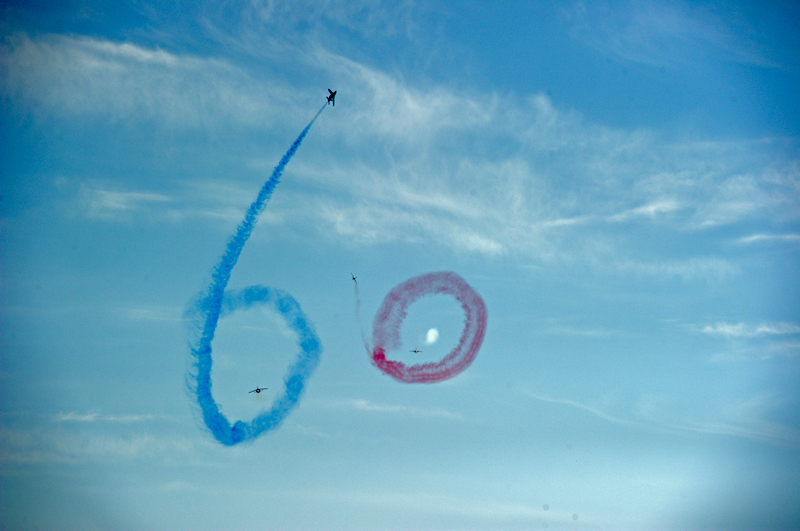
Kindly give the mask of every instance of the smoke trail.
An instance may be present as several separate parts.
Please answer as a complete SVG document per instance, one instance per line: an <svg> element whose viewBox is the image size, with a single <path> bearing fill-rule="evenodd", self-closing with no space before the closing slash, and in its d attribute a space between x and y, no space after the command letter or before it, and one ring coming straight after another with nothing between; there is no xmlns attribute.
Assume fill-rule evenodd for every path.
<svg viewBox="0 0 800 531"><path fill-rule="evenodd" d="M360 318L360 314L361 300L357 281L354 280L355 299L356 301L355 314L359 327L361 338L368 353L370 352L370 348L367 340L363 325Z"/></svg>
<svg viewBox="0 0 800 531"><path fill-rule="evenodd" d="M373 337L375 344L371 352L371 361L381 371L399 381L407 383L435 383L451 378L465 370L473 361L482 343L485 333L487 318L486 306L480 295L469 286L460 276L452 272L434 272L412 278L396 286L388 293L375 316L373 326ZM395 349L401 346L400 331L401 325L407 314L407 308L421 296L447 293L460 302L465 314L464 329L456 347L440 361L407 366L401 362L386 359L386 349Z"/></svg>
<svg viewBox="0 0 800 531"><path fill-rule="evenodd" d="M304 129L281 159L247 211L235 234L230 238L225 252L213 271L211 283L205 292L200 294L187 311L186 317L190 319L196 336L190 342L190 348L193 359L193 370L187 376L187 385L194 396L201 411L205 424L219 442L230 446L256 437L263 432L276 427L296 404L302 392L306 380L317 366L321 350L320 342L296 300L286 293L276 289L262 286L254 286L231 293L225 291L232 271L247 240L280 178L283 171L317 118L327 105L326 103ZM272 304L298 336L301 351L284 378L286 390L283 396L276 398L270 410L257 416L249 423L238 421L232 426L213 398L211 390L212 343L219 318L238 309L244 309L259 304Z"/></svg>

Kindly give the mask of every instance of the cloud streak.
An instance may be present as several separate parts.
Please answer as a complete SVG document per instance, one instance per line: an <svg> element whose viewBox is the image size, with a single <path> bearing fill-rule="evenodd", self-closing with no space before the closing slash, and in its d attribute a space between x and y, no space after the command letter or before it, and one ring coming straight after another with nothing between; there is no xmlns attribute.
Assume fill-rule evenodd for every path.
<svg viewBox="0 0 800 531"><path fill-rule="evenodd" d="M579 409L589 413L597 417L615 424L644 427L641 423L620 418L609 414L599 409L588 406L579 402L567 399L559 399L537 394L524 390L519 390L523 395L545 402L564 405Z"/></svg>
<svg viewBox="0 0 800 531"><path fill-rule="evenodd" d="M664 431L681 433L701 433L725 436L733 436L763 441L774 444L800 448L800 429L762 420L765 413L779 403L774 397L759 396L740 403L726 414L728 418L709 420L694 420L690 418L675 419L653 408L652 404L644 400L636 415L629 415L630 419L612 415L599 408L592 407L574 400L555 398L537 394L520 388L519 392L528 397L545 402L563 405L578 409L610 423L648 431Z"/></svg>
<svg viewBox="0 0 800 531"><path fill-rule="evenodd" d="M148 192L128 192L107 190L82 186L81 193L81 199L86 213L89 218L107 220L107 221L126 219L130 214L144 210L156 205L173 203L173 199L163 194Z"/></svg>
<svg viewBox="0 0 800 531"><path fill-rule="evenodd" d="M711 10L691 3L644 2L631 4L626 8L612 10L601 4L597 5L580 2L569 13L573 36L606 55L651 66L672 68L690 66L698 68L712 61L719 61L770 68L780 67L762 43L763 38L749 22L732 10Z"/></svg>
<svg viewBox="0 0 800 531"><path fill-rule="evenodd" d="M121 423L134 423L160 419L166 419L170 417L150 415L105 415L97 413L91 413L63 412L55 415L54 422L61 423L73 422L78 423L91 423L98 422Z"/></svg>
<svg viewBox="0 0 800 531"><path fill-rule="evenodd" d="M800 326L786 322L752 325L741 322L737 323L718 322L711 325L706 325L702 327L695 327L695 330L708 335L717 335L730 338L747 338L777 336L794 335L800 334Z"/></svg>
<svg viewBox="0 0 800 531"><path fill-rule="evenodd" d="M753 244L763 242L777 242L796 243L800 243L800 234L795 233L783 234L766 234L763 233L759 234L754 234L750 236L742 237L736 240L736 243L743 244Z"/></svg>
<svg viewBox="0 0 800 531"><path fill-rule="evenodd" d="M45 431L37 429L28 430L0 427L0 462L7 464L38 464L45 463L82 464L122 460L129 461L160 459L173 462L177 459L189 461L198 452L198 445L196 441L177 436L160 436L151 434L131 433L116 435L83 431L78 433Z"/></svg>
<svg viewBox="0 0 800 531"><path fill-rule="evenodd" d="M246 73L225 61L149 49L129 43L119 43L82 36L46 35L33 37L20 33L10 36L0 51L1 83L6 95L33 103L36 112L76 116L102 116L114 121L137 123L148 120L179 128L213 127L219 120L254 125L268 121L278 107L266 104L268 100L285 104L287 93L263 80L255 81Z"/></svg>
<svg viewBox="0 0 800 531"><path fill-rule="evenodd" d="M397 415L404 415L416 417L420 417L443 418L453 420L465 420L461 414L455 413L439 408L430 409L399 405L380 404L364 399L352 399L332 402L326 407L339 408L349 408L364 412L373 413L383 413Z"/></svg>

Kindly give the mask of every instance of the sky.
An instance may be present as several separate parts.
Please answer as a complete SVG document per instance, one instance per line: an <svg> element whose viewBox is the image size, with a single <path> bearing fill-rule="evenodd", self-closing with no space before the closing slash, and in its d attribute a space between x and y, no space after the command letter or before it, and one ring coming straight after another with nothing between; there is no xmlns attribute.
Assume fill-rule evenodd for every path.
<svg viewBox="0 0 800 531"><path fill-rule="evenodd" d="M27 529L442 529L797 529L800 525L800 88L800 9L795 2L484 2L68 0L60 3L9 0L0 11L0 528ZM207 427L194 390L193 312L243 217L282 158L322 108L281 175L230 273L229 292L264 285L294 298L321 348L293 408L274 427L236 445L222 444ZM376 313L390 290L416 276L443 271L454 271L486 303L486 333L472 362L451 378L432 383L398 382L370 362ZM258 418L286 393L285 378L306 348L278 305L258 304L221 315L211 347L211 399L230 423ZM469 325L459 300L441 293L412 301L386 358L410 365L443 360ZM325 106L328 88L337 92L334 106Z"/></svg>

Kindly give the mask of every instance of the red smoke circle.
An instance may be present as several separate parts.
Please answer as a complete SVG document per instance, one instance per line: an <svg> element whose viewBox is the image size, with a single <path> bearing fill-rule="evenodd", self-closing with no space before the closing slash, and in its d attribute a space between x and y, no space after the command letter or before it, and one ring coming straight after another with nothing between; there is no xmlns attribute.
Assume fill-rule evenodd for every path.
<svg viewBox="0 0 800 531"><path fill-rule="evenodd" d="M371 357L372 363L381 371L399 381L407 383L435 383L454 377L467 368L473 361L482 343L486 329L487 313L485 304L479 294L458 275L452 272L434 272L412 278L394 287L384 299L374 319L373 326L373 337L374 345ZM422 296L444 294L453 296L461 305L465 315L464 329L458 343L452 351L439 361L417 364L408 366L402 362L386 359L386 351L401 347L400 331L401 325L407 314L407 308Z"/></svg>

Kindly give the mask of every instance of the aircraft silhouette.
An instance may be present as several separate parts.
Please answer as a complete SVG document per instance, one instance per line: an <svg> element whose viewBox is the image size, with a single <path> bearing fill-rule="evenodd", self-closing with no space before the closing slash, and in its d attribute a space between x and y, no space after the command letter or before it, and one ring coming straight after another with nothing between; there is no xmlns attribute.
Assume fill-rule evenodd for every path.
<svg viewBox="0 0 800 531"><path fill-rule="evenodd" d="M338 91L332 91L328 88L329 95L327 98L327 102L333 104L331 105L335 106L335 96L337 92Z"/></svg>
<svg viewBox="0 0 800 531"><path fill-rule="evenodd" d="M257 387L257 388L249 392L250 393L254 393L252 392L258 393L263 392L261 391L265 390L269 388L261 388Z"/></svg>

